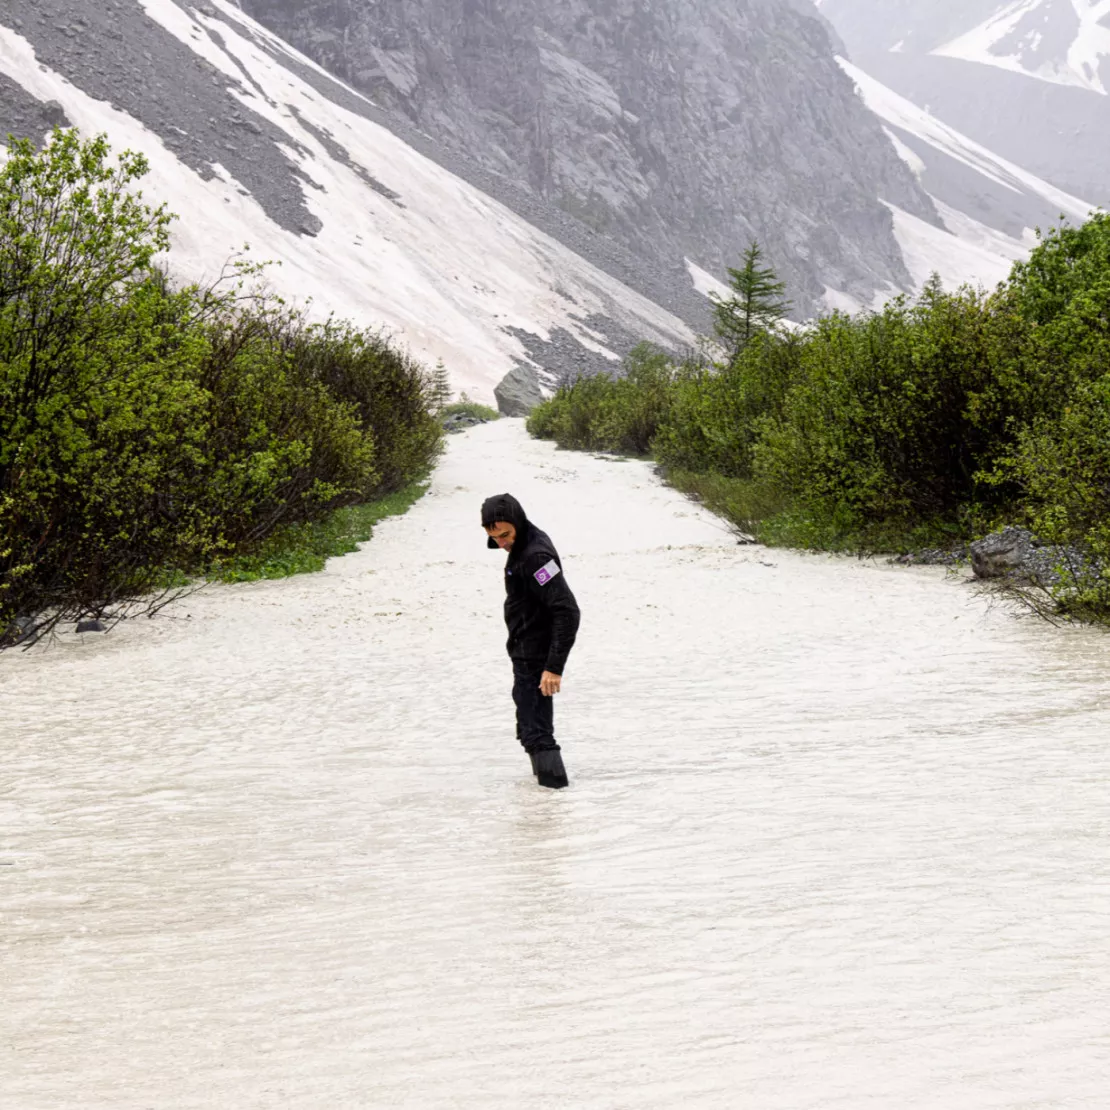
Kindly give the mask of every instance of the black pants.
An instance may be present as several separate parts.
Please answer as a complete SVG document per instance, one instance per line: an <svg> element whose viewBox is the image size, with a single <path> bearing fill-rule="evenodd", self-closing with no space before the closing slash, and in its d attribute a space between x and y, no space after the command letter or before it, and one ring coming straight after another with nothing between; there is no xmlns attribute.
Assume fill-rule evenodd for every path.
<svg viewBox="0 0 1110 1110"><path fill-rule="evenodd" d="M539 686L544 667L529 661L513 660L514 683L513 698L516 706L517 738L525 750L530 753L542 750L560 750L553 733L553 698L542 695Z"/></svg>

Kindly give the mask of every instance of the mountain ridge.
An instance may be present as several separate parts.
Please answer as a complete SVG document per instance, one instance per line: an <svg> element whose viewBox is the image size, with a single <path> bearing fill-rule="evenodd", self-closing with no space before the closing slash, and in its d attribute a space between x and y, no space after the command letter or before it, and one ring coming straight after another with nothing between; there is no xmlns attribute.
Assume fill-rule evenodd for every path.
<svg viewBox="0 0 1110 1110"><path fill-rule="evenodd" d="M1104 206L1110 205L1110 148L1104 139L1110 128L1110 6L1109 0L937 0L925 6L905 0L819 0L819 10L836 28L852 61L885 85L992 150L1059 187Z"/></svg>

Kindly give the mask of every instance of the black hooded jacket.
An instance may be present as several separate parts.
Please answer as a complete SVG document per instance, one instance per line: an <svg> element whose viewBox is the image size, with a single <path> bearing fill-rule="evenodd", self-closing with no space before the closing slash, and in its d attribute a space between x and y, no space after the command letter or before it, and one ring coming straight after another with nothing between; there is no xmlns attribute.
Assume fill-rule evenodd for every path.
<svg viewBox="0 0 1110 1110"><path fill-rule="evenodd" d="M516 537L505 566L506 601L505 618L509 633L507 648L511 659L533 663L554 674L562 675L580 623L580 610L563 574L559 556L550 538L528 520L519 502L508 493L487 499L482 508L482 527L488 527L501 520L516 527ZM491 537L487 545L495 550L498 546Z"/></svg>

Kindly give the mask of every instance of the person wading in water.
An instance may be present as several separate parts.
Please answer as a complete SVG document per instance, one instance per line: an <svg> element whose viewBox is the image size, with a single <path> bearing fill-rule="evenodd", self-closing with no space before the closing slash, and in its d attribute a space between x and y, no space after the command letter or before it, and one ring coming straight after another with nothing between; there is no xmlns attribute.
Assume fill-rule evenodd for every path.
<svg viewBox="0 0 1110 1110"><path fill-rule="evenodd" d="M556 789L569 785L559 745L555 741L553 725L553 697L560 692L562 675L580 624L580 609L564 577L559 556L550 538L529 521L519 502L508 493L488 498L482 506L482 524L488 535L488 547L509 552L505 568L506 598L504 612L509 634L507 647L514 671L513 697L516 707L517 737L530 757L539 785Z"/></svg>

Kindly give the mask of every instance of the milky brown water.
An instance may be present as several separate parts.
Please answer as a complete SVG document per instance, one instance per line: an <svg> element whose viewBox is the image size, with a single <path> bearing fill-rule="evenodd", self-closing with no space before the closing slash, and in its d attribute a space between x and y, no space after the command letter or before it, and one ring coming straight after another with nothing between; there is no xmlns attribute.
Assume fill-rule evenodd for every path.
<svg viewBox="0 0 1110 1110"><path fill-rule="evenodd" d="M1025 1108L1110 1106L1110 639L1092 632L1054 629L996 608L944 573L738 547L715 519L660 486L644 465L566 454L527 440L519 422L501 422L455 438L427 499L319 576L205 592L150 620L0 658L0 1102L2 1107L478 1107ZM477 517L481 499L511 489L557 541L585 617L556 711L572 789L540 790L515 742L500 614L502 555L486 550Z"/></svg>

